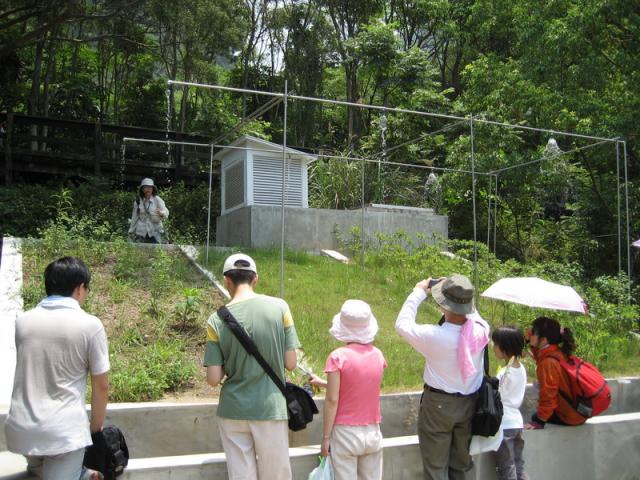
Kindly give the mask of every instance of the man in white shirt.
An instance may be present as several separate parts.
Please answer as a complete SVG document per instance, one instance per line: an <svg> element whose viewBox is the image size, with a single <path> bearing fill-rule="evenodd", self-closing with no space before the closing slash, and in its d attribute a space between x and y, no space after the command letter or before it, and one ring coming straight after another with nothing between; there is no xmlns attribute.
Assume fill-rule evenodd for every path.
<svg viewBox="0 0 640 480"><path fill-rule="evenodd" d="M48 265L44 273L45 289L48 296L35 307L17 318L15 331L17 362L10 410L5 425L5 432L8 450L26 456L29 473L46 480L99 480L103 474L83 468L84 448L92 443L90 434L102 431L107 406L109 360L106 333L99 319L83 311L81 307L89 294L90 272L82 261L73 257L63 257ZM90 422L85 409L85 395L87 374L91 375L92 392Z"/></svg>
<svg viewBox="0 0 640 480"><path fill-rule="evenodd" d="M423 376L424 384L418 419L418 434L423 464L424 478L429 480L464 479L466 471L470 470L473 464L469 453L469 446L471 435L471 421L474 413L477 396L483 377L483 349L488 343L489 326L475 310L473 301L474 289L469 279L464 276L455 274L450 277L435 280L429 279L418 282L401 309L396 322L396 331L415 349L425 357L426 362ZM443 313L442 325L418 325L416 321L417 309L430 292Z"/></svg>

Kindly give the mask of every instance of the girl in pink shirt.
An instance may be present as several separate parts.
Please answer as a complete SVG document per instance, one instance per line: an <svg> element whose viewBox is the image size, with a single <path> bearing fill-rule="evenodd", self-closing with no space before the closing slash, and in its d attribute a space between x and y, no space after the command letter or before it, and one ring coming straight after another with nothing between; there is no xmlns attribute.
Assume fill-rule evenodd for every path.
<svg viewBox="0 0 640 480"><path fill-rule="evenodd" d="M359 300L347 300L343 305L340 313L334 316L330 333L338 340L347 344L331 352L327 359L324 372L328 374L326 382L314 376L311 383L327 388L324 407L323 437L321 447L321 456L331 456L335 480L378 480L382 478L382 435L380 429L381 416L380 407L380 389L383 372L386 362L381 350L371 345L379 328L368 304Z"/></svg>

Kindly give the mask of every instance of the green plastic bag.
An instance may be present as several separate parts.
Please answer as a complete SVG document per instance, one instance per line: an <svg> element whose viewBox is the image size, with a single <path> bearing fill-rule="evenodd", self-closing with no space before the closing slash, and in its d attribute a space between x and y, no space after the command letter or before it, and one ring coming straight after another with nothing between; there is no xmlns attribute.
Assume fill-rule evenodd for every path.
<svg viewBox="0 0 640 480"><path fill-rule="evenodd" d="M319 466L314 469L308 476L308 480L334 480L333 470L331 462L330 457L320 457L320 462Z"/></svg>

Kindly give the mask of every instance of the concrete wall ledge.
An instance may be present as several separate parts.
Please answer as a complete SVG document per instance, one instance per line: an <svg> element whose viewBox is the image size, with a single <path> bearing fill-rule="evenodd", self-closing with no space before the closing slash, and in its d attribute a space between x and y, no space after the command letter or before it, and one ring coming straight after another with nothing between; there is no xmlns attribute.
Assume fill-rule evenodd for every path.
<svg viewBox="0 0 640 480"><path fill-rule="evenodd" d="M597 417L578 427L562 427L550 426L543 430L525 432L525 459L527 471L532 479L594 480L624 479L622 480L640 479L640 412ZM126 480L194 480L203 478L222 480L228 478L224 453L205 453L188 455L133 459L121 479ZM421 478L421 462L417 436L411 435L384 439L384 479L401 480ZM318 444L289 449L294 479L306 479L309 472L317 465L319 449ZM14 480L32 478L23 473L26 463L22 457L5 452L0 452L0 480ZM467 480L483 480L495 478L492 460L487 454L474 457L475 467L467 476Z"/></svg>
<svg viewBox="0 0 640 480"><path fill-rule="evenodd" d="M106 424L115 424L124 431L133 458L160 457L164 456L197 454L222 451L217 425L217 401L199 403L170 403L166 402L109 404ZM417 430L418 405L421 391L381 395L381 403L383 419L382 431L385 438L400 437L415 434ZM640 378L621 378L608 380L614 395L612 405L606 413L610 416L616 414L640 412ZM316 444L322 436L322 414L318 414L305 430L290 434L290 446L297 447ZM536 404L537 394L534 387L529 386L521 409L525 419L529 418ZM6 450L3 425L7 414L0 410L0 451ZM322 413L323 399L315 399ZM596 417L593 421L599 421L601 417Z"/></svg>
<svg viewBox="0 0 640 480"><path fill-rule="evenodd" d="M639 479L640 473L640 412L597 417L578 427L562 427L550 426L543 430L525 432L525 461L531 479L595 480L624 479ZM173 457L133 459L123 479L134 480L171 480L178 479L193 480L201 478L220 479L228 478L224 454L216 453ZM417 435L384 438L384 478L396 480L414 479L423 477ZM294 479L306 479L309 472L317 465L319 445L311 445L304 447L290 448L290 456ZM467 480L483 480L495 478L494 464L491 456L485 454L474 457L475 467L467 476Z"/></svg>

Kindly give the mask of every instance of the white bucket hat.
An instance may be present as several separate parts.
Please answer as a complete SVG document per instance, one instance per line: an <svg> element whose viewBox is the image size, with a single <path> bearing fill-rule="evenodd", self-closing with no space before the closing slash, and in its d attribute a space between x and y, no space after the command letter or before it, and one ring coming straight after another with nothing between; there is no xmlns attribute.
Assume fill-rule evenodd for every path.
<svg viewBox="0 0 640 480"><path fill-rule="evenodd" d="M350 299L344 302L340 312L333 317L332 326L328 332L339 341L347 343L351 342L365 344L372 343L378 331L378 324L376 319L372 313L370 306L365 302L360 300Z"/></svg>
<svg viewBox="0 0 640 480"><path fill-rule="evenodd" d="M157 188L154 183L154 181L150 178L143 178L139 186L139 190L142 194L142 188L146 186L148 186L152 187L153 195L157 194Z"/></svg>

